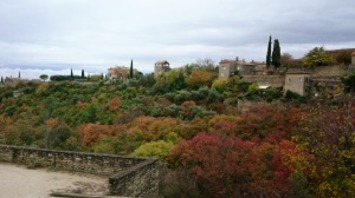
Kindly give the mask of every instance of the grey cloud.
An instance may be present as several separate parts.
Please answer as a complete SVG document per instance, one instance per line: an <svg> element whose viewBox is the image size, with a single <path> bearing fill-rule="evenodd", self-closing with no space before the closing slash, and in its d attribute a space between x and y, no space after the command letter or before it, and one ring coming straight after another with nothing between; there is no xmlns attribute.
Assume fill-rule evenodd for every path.
<svg viewBox="0 0 355 198"><path fill-rule="evenodd" d="M114 65L123 65L132 58L136 59L140 68L146 70L152 69L154 61L160 59L169 59L172 64L178 66L192 62L199 58L211 58L217 62L222 58L232 58L236 56L251 60L264 60L268 35L280 39L282 50L301 56L315 45L323 45L331 47L354 47L355 35L355 25L352 21L355 17L355 0L345 0L338 2L331 0L316 0L312 1L300 0L283 1L279 0L272 1L258 0L211 0L207 1L199 0L182 0L178 1L152 0L141 1L137 0L125 1L104 0L100 1L72 0L16 0L1 0L0 5L0 57L0 70L10 65L22 65L21 68L51 68L56 70L72 66L83 67L101 71L106 67Z"/></svg>

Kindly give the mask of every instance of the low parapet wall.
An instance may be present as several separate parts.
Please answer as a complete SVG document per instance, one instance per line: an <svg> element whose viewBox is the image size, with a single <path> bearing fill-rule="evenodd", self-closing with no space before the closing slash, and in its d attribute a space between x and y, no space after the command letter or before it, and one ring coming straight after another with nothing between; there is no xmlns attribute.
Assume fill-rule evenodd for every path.
<svg viewBox="0 0 355 198"><path fill-rule="evenodd" d="M280 75L276 74L278 75L243 75L242 81L243 80L249 82L254 82L258 84L259 85L268 85L272 87L283 87L285 82L285 78L284 75Z"/></svg>
<svg viewBox="0 0 355 198"><path fill-rule="evenodd" d="M148 160L144 162L137 165L126 171L113 175L109 179L110 193L116 195L122 195L134 197L159 197L159 169L158 164L156 160Z"/></svg>
<svg viewBox="0 0 355 198"><path fill-rule="evenodd" d="M35 167L42 167L70 171L82 172L107 175L111 175L109 179L109 184L110 194L133 197L158 197L158 185L159 181L158 162L156 159L139 158L113 155L89 153L79 152L61 151L14 146L4 145L0 145L0 161Z"/></svg>

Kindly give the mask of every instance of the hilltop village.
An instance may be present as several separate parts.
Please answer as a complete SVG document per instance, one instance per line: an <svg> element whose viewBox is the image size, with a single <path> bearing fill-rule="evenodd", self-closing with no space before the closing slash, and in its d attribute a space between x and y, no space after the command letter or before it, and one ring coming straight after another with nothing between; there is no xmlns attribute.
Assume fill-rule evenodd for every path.
<svg viewBox="0 0 355 198"><path fill-rule="evenodd" d="M232 77L238 75L244 81L257 84L260 89L266 89L271 87L283 90L283 92L291 91L302 96L306 96L317 97L323 95L330 95L335 96L340 94L344 88L341 82L341 78L355 69L355 49L340 49L327 51L327 53L335 59L337 56L345 54L351 57L351 62L347 63L334 63L318 67L304 67L300 63L295 67L282 67L276 68L273 66L269 67L263 62L258 62L254 61L248 62L241 60L237 57L234 59L222 59L217 66L219 79L227 80ZM111 80L116 79L122 79L129 78L130 68L125 66L110 67L106 75L102 74L91 75L92 78L97 80L104 79L104 76ZM156 61L154 65L154 77L156 78L171 70L170 63L166 60ZM12 87L18 83L25 83L30 81L28 80L19 78L10 78L6 77L3 81L3 85ZM134 73L142 76L143 74L134 69ZM21 94L21 91L15 91L14 96ZM64 76L64 79L71 79L71 76ZM50 80L55 80L59 76L55 76ZM80 79L80 76L76 76L76 79ZM81 78L84 78L83 73ZM37 82L40 83L39 79Z"/></svg>
<svg viewBox="0 0 355 198"><path fill-rule="evenodd" d="M39 166L109 175L110 192L116 195L134 197L355 197L353 182L354 169L355 111L354 93L355 85L355 49L326 50L321 47L312 49L301 59L295 59L286 54L279 57L281 61L247 62L239 58L221 60L216 65L208 59L180 67L174 67L165 59L152 64L155 73L143 74L136 69L132 59L130 67L122 66L109 68L107 74L88 75L83 71L79 74L49 76L43 73L38 81L22 79L19 71L18 78L6 78L1 80L0 89L0 161L11 162L35 167Z"/></svg>
<svg viewBox="0 0 355 198"><path fill-rule="evenodd" d="M286 67L275 69L274 67L268 68L265 63L260 63L253 61L248 63L244 60L239 60L238 56L235 60L227 59L221 60L218 65L219 71L218 78L226 80L238 74L244 81L257 83L260 88L265 89L271 87L283 89L285 91L291 91L303 96L308 95L318 96L321 94L325 94L316 89L316 86L321 84L326 87L330 88L329 92L336 94L340 94L342 84L340 80L341 78L355 69L355 49L342 49L338 50L327 51L330 54L346 53L351 54L351 64L339 64L327 65L320 67L309 68L299 67L288 68ZM155 63L155 75L156 77L170 70L169 62L165 60L163 61L159 61Z"/></svg>

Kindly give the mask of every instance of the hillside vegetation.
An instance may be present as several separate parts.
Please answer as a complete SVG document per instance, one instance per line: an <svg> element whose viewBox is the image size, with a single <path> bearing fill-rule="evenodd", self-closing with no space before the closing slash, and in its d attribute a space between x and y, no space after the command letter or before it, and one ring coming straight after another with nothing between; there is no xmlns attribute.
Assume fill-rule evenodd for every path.
<svg viewBox="0 0 355 198"><path fill-rule="evenodd" d="M352 100L345 95L343 100L335 102L308 101L303 97L289 93L284 96L281 90L269 88L261 91L256 84L244 82L238 75L227 80L218 80L215 67L190 65L183 68L174 69L157 78L150 74L131 79L87 81L68 81L18 84L15 88L0 86L0 142L4 144L21 145L53 149L61 149L130 155L158 157L169 168L162 180L161 196L168 197L350 197L355 197L354 180L354 141L355 107ZM253 104L241 112L237 101L253 101ZM24 94L15 98L12 94L15 89Z"/></svg>

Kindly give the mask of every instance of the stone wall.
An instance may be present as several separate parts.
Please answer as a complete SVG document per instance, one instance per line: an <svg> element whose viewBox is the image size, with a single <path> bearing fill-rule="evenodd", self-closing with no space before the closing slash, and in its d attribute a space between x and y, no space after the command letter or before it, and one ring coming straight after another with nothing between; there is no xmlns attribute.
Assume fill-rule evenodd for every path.
<svg viewBox="0 0 355 198"><path fill-rule="evenodd" d="M332 78L336 77L340 77L345 75L348 73L348 69L347 66L339 65L334 65L330 66L322 66L316 67L310 72L312 72L311 76L313 77L311 78L325 78L332 77Z"/></svg>
<svg viewBox="0 0 355 198"><path fill-rule="evenodd" d="M309 92L310 80L310 74L304 73L290 73L285 75L285 82L284 91L289 90L293 92L297 93L303 96L305 95Z"/></svg>
<svg viewBox="0 0 355 198"><path fill-rule="evenodd" d="M159 185L159 177L158 164L156 160L149 160L137 165L126 171L117 174L110 177L109 180L110 192L113 194L117 194L125 196L139 197L148 198L155 197L159 197L158 191Z"/></svg>
<svg viewBox="0 0 355 198"><path fill-rule="evenodd" d="M132 197L158 197L158 187L159 179L158 164L157 160L153 159L130 157L103 154L85 153L81 152L61 151L41 149L4 145L0 145L0 161L24 165L34 167L41 167L61 170L81 172L106 175L112 175L109 179L109 187L111 195L122 195Z"/></svg>
<svg viewBox="0 0 355 198"><path fill-rule="evenodd" d="M285 79L284 75L243 75L243 80L249 82L255 82L259 85L268 85L272 87L283 87L284 85Z"/></svg>

